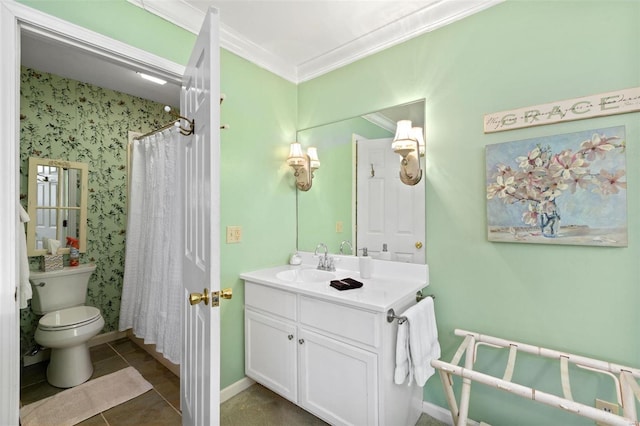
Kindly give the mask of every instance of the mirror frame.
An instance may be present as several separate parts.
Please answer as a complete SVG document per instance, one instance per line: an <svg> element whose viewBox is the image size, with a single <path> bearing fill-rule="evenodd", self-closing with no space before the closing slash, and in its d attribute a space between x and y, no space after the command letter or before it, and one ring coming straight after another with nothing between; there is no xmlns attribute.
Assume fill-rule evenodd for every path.
<svg viewBox="0 0 640 426"><path fill-rule="evenodd" d="M36 239L37 195L37 170L38 166L47 166L56 167L64 169L77 169L81 171L80 182L80 200L79 207L73 207L55 206L59 210L72 210L79 211L80 215L78 228L79 252L83 253L86 252L87 209L88 197L88 165L87 163L29 157L28 186L28 213L30 220L27 224L27 256L41 256L47 254L47 249L36 249ZM65 242L61 240L61 246L57 254L69 254L69 248L63 246Z"/></svg>

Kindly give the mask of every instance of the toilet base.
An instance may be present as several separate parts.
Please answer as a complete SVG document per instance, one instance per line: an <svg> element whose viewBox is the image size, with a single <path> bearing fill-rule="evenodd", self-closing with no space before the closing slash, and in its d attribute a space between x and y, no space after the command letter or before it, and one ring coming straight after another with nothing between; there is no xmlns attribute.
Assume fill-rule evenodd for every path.
<svg viewBox="0 0 640 426"><path fill-rule="evenodd" d="M50 362L47 369L47 382L53 386L60 388L68 388L76 386L85 382L92 376L94 368L91 362L89 350L87 343L67 348L51 348Z"/></svg>

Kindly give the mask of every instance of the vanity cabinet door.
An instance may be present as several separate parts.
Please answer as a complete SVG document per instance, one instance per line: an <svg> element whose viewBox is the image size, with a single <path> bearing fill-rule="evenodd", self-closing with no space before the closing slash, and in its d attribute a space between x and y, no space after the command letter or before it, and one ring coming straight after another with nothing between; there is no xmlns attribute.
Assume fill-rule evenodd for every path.
<svg viewBox="0 0 640 426"><path fill-rule="evenodd" d="M295 325L247 309L245 313L245 337L246 341L245 354L245 365L246 375L277 393L297 404L297 349L296 329Z"/></svg>
<svg viewBox="0 0 640 426"><path fill-rule="evenodd" d="M352 346L326 337L300 327L297 341L300 365L299 372L299 405L333 425L378 425L378 416L377 354Z"/></svg>

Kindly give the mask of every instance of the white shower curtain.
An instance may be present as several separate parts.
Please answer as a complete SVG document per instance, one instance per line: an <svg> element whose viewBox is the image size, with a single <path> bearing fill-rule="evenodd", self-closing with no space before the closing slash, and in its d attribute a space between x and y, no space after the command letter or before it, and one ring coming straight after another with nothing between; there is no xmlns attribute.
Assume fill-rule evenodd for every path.
<svg viewBox="0 0 640 426"><path fill-rule="evenodd" d="M132 328L135 335L148 343L156 345L156 349L172 362L179 364L181 351L181 323L182 277L181 226L179 152L180 134L176 127L133 142L131 149L132 156L125 267L119 322L120 331Z"/></svg>

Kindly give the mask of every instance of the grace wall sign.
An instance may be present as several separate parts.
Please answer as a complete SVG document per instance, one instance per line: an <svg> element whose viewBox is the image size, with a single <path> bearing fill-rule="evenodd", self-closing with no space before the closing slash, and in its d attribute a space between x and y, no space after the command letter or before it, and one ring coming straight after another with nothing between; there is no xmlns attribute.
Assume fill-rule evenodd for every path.
<svg viewBox="0 0 640 426"><path fill-rule="evenodd" d="M640 87L639 87L566 100L494 113L484 115L484 133L491 133L509 130L575 120L640 111Z"/></svg>

